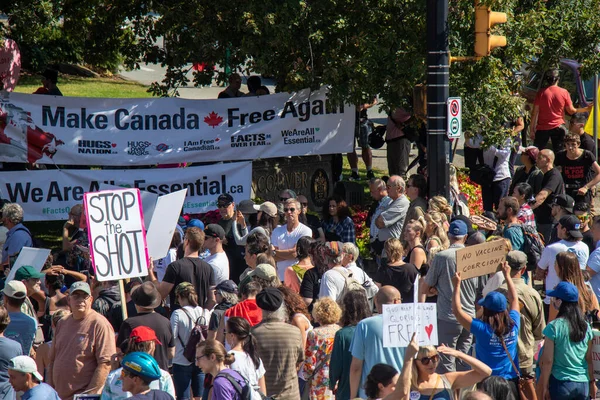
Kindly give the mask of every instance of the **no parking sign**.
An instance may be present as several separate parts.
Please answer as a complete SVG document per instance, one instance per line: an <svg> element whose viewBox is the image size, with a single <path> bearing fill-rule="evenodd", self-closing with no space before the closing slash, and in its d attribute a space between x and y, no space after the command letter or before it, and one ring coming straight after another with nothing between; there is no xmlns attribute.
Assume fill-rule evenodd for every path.
<svg viewBox="0 0 600 400"><path fill-rule="evenodd" d="M449 138L460 138L462 134L462 102L460 97L449 97L447 105L447 134Z"/></svg>

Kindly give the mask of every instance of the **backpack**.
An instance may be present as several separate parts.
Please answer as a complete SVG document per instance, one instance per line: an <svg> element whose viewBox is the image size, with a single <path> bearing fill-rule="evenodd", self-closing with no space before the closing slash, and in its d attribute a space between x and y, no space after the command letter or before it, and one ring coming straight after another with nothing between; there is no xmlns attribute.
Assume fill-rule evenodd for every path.
<svg viewBox="0 0 600 400"><path fill-rule="evenodd" d="M353 277L353 274L349 271L342 267L334 267L332 270L336 271L343 276L345 281L343 290L341 292L338 297L338 302L340 304L347 292L358 290L361 291L367 295L365 287ZM341 269L345 270L343 273Z"/></svg>
<svg viewBox="0 0 600 400"><path fill-rule="evenodd" d="M184 350L183 354L186 359L191 362L195 362L196 351L196 347L199 342L206 340L208 328L208 325L205 317L204 316L204 310L202 315L194 322L193 318L183 306L181 309L187 316L190 320L194 326L192 328L188 342L184 344L180 336L178 334L178 338Z"/></svg>
<svg viewBox="0 0 600 400"><path fill-rule="evenodd" d="M234 388L238 395L240 400L252 400L252 390L251 386L247 380L240 374L240 375L245 382L245 386L242 388L236 379L231 375L225 372L219 372L215 378L220 377L227 379Z"/></svg>
<svg viewBox="0 0 600 400"><path fill-rule="evenodd" d="M527 256L527 271L534 271L536 268L541 258L541 255L545 247L544 241L539 233L529 225L525 225L521 224L521 227L524 238L523 251Z"/></svg>

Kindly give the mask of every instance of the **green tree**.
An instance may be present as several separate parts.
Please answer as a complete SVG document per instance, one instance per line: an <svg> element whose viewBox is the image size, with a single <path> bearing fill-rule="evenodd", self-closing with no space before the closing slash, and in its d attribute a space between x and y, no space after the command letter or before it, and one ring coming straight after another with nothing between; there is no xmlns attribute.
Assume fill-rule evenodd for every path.
<svg viewBox="0 0 600 400"><path fill-rule="evenodd" d="M409 107L413 85L425 82L426 26L426 0L230 0L226 2L203 0L168 0L150 3L137 0L89 1L16 0L9 5L0 5L0 10L11 17L7 35L17 40L23 52L26 63L34 64L32 60L57 60L109 66L116 64L121 56L126 67L137 68L141 62L160 63L168 68L165 79L152 85L150 89L157 96L178 95L177 88L189 85L203 85L215 78L221 82L227 81L224 72L213 72L212 66L225 66L247 73L259 73L276 78L278 92L330 85L332 100L358 104L377 93L384 100L382 107L387 111L399 106ZM515 95L521 83L517 74L526 62L540 72L557 64L561 58L572 58L581 62L584 78L600 69L600 55L597 50L600 33L600 0L481 0L494 10L508 13L508 22L497 27L496 33L507 36L508 46L493 51L492 55L475 62L452 63L449 93L463 97L463 124L466 131L483 134L486 145L503 143L509 131L502 127L505 121L518 117L524 101ZM457 56L472 56L474 41L474 0L450 0L449 25L451 54ZM192 63L206 63L208 68L201 72L194 71L192 82L186 77Z"/></svg>

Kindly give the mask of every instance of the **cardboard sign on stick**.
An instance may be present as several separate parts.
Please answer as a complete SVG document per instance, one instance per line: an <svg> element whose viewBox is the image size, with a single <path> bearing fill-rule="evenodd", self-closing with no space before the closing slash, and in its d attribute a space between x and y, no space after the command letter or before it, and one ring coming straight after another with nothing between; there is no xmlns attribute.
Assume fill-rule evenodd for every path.
<svg viewBox="0 0 600 400"><path fill-rule="evenodd" d="M84 205L86 213L90 248L90 256L96 272L96 280L104 281L145 276L148 274L148 259L142 205L139 189L122 189L96 192L89 192L84 194Z"/></svg>
<svg viewBox="0 0 600 400"><path fill-rule="evenodd" d="M481 276L497 272L505 260L506 256L506 245L504 240L495 240L484 243L459 249L456 253L457 272L460 272L461 278L464 279Z"/></svg>
<svg viewBox="0 0 600 400"><path fill-rule="evenodd" d="M13 280L17 270L21 267L27 265L34 267L39 273L41 271L51 251L48 249L42 249L26 247L23 247L9 273L6 279L6 282Z"/></svg>
<svg viewBox="0 0 600 400"><path fill-rule="evenodd" d="M407 347L411 339L414 332L416 332L419 345L438 345L437 320L437 308L435 303L405 303L403 304L393 304L383 305L383 341L384 347Z"/></svg>
<svg viewBox="0 0 600 400"><path fill-rule="evenodd" d="M178 220L187 194L187 188L182 190L165 195L158 198L153 212L158 216L150 221L147 233L147 243L149 256L156 260L163 258L167 255Z"/></svg>

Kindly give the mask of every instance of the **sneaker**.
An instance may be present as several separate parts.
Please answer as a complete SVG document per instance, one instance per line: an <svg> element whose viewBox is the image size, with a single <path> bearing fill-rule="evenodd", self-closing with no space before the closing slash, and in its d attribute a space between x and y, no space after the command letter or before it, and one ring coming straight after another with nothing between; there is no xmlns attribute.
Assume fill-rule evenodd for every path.
<svg viewBox="0 0 600 400"><path fill-rule="evenodd" d="M356 181L360 180L360 176L359 176L358 172L352 171L352 173L349 179L351 181Z"/></svg>
<svg viewBox="0 0 600 400"><path fill-rule="evenodd" d="M375 175L372 170L368 170L367 173L367 179L371 179L375 178Z"/></svg>

